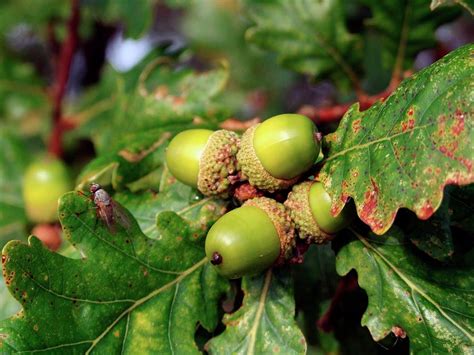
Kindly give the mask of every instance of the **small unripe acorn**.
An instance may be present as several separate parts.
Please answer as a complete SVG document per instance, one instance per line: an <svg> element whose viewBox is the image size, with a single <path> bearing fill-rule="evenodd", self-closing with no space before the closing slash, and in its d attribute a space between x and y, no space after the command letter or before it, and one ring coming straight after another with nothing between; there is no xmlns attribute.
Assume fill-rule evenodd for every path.
<svg viewBox="0 0 474 355"><path fill-rule="evenodd" d="M332 239L334 234L348 226L354 217L354 208L350 205L346 205L342 211L335 217L331 213L331 206L332 202L329 194L325 191L322 183L314 181L306 181L294 186L287 199L284 204L288 208L291 217L294 221L300 237L316 243L323 243Z"/></svg>
<svg viewBox="0 0 474 355"><path fill-rule="evenodd" d="M311 120L305 116L297 114L282 114L271 118L247 130L242 137L241 148L237 156L243 174L249 181L253 185L260 189L272 192L290 187L298 180L299 176L310 168L317 158L320 151L320 144L316 136L317 131L315 126Z"/></svg>
<svg viewBox="0 0 474 355"><path fill-rule="evenodd" d="M67 168L61 160L48 156L37 160L28 166L25 172L23 180L23 195L26 213L30 221L37 223L47 223L57 221L57 215L58 199L72 188L71 180Z"/></svg>
<svg viewBox="0 0 474 355"><path fill-rule="evenodd" d="M274 200L264 197L259 197L248 201L241 207L233 210L220 218L211 228L208 233L205 244L205 249L207 257L221 275L231 279L254 275L275 264L280 264L290 256L295 243L294 238L295 233L294 226L284 206Z"/></svg>
<svg viewBox="0 0 474 355"><path fill-rule="evenodd" d="M236 155L240 144L240 139L236 133L230 131L224 130L213 131L205 129L192 129L181 132L173 138L168 147L166 153L166 163L172 175L181 182L190 186L197 188L205 195L226 195L229 189L230 183L229 176L237 174L238 166Z"/></svg>

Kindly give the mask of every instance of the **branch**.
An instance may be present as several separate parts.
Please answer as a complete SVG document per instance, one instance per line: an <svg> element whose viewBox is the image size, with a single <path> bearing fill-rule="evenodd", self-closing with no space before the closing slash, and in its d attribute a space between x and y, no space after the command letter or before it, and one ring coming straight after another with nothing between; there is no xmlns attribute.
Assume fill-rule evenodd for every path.
<svg viewBox="0 0 474 355"><path fill-rule="evenodd" d="M61 121L62 117L62 103L65 93L74 53L79 40L78 30L80 19L79 0L71 0L71 14L67 24L68 28L68 33L66 39L62 45L58 63L57 64L55 79L52 90L53 98L53 110L52 114L53 128L49 140L48 151L52 154L58 157L61 157L63 153L62 139L65 128Z"/></svg>

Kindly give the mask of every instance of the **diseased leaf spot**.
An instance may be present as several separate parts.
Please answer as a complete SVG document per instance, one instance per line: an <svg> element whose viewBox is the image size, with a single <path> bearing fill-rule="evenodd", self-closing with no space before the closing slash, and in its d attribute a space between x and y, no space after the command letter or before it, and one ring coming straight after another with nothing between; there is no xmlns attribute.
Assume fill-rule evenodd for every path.
<svg viewBox="0 0 474 355"><path fill-rule="evenodd" d="M455 115L455 122L451 129L453 134L453 135L458 136L464 129L464 121L465 117L462 111L458 109L457 108Z"/></svg>
<svg viewBox="0 0 474 355"><path fill-rule="evenodd" d="M404 329L398 326L393 326L391 330L393 334L397 337L402 339L406 338L407 335Z"/></svg>
<svg viewBox="0 0 474 355"><path fill-rule="evenodd" d="M364 197L364 201L361 208L360 215L361 219L368 224L374 227L374 231L383 228L383 222L377 218L374 214L377 210L379 194L379 190L378 186L373 178L370 178L371 182L371 186L365 193Z"/></svg>
<svg viewBox="0 0 474 355"><path fill-rule="evenodd" d="M352 129L355 134L356 134L360 131L361 127L361 119L357 119L352 122Z"/></svg>

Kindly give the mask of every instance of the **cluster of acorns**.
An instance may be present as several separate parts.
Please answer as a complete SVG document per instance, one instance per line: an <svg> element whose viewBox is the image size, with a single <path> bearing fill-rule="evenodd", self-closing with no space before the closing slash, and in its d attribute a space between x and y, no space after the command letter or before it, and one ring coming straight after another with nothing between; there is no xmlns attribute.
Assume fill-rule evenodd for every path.
<svg viewBox="0 0 474 355"><path fill-rule="evenodd" d="M320 182L309 180L296 184L302 175L313 166L320 152L320 143L315 125L305 116L294 114L283 114L271 118L248 129L242 136L227 130L214 131L203 129L193 129L181 132L172 139L167 150L166 159L169 170L179 181L197 188L205 195L218 195L227 198L236 184L245 181L261 191L273 192L293 187L284 205L268 197L258 197L248 200L240 207L225 214L209 230L205 245L206 255L219 273L228 278L237 278L258 273L275 264L283 263L292 256L295 246L295 235L315 243L323 243L331 239L335 233L344 228L351 220L354 212L346 207L336 218L331 213L331 199Z"/></svg>

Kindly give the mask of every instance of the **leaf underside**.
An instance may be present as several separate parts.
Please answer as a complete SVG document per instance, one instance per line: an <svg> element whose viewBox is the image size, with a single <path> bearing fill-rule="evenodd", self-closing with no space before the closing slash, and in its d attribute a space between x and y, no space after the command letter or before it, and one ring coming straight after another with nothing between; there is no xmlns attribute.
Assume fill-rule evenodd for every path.
<svg viewBox="0 0 474 355"><path fill-rule="evenodd" d="M425 261L414 253L412 245L397 228L393 227L385 236L370 235L367 239L359 235L342 248L336 258L337 271L341 275L346 275L352 268L357 271L359 284L368 294L369 303L362 319L362 325L368 327L374 339L378 341L388 335L394 327L400 327L410 338L410 352L415 353L471 353L474 349L474 311L471 306L474 301L474 270L436 265L432 260Z"/></svg>
<svg viewBox="0 0 474 355"><path fill-rule="evenodd" d="M390 228L399 209L405 207L415 212L420 219L428 219L441 204L444 187L448 184L465 185L474 182L473 162L474 158L473 102L472 98L474 86L474 45L467 45L451 53L436 63L406 80L385 102L376 104L366 111L359 112L357 104L352 106L343 118L336 132L325 137L324 144L326 159L319 176L333 201L333 214L339 214L350 196L354 199L359 217L377 234L382 234Z"/></svg>

